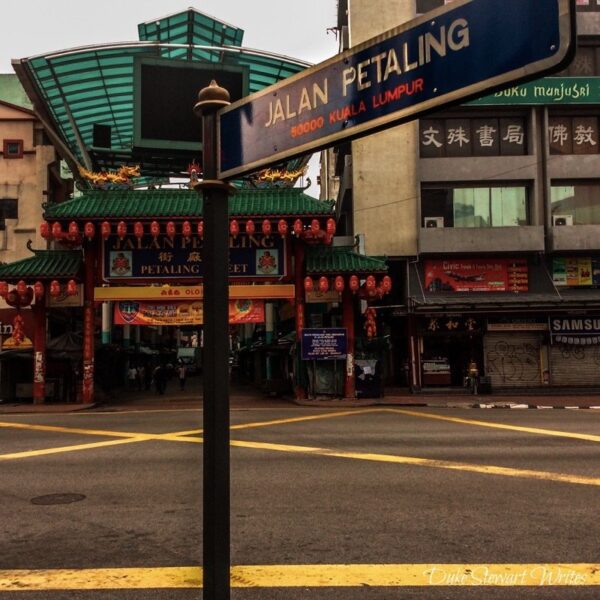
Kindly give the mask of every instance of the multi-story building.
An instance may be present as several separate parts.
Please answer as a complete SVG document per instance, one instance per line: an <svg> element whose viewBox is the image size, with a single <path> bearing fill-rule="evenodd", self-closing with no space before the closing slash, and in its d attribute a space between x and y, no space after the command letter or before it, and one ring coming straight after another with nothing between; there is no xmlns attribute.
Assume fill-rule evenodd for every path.
<svg viewBox="0 0 600 600"><path fill-rule="evenodd" d="M475 361L494 389L543 387L600 386L600 139L600 1L577 2L578 47L574 62L563 72L436 113L328 152L325 193L336 199L342 233L359 237L366 254L387 256L395 285L395 297L377 312L392 340L388 379L415 389L462 386L468 363ZM448 2L441 0L394 1L340 0L338 26L343 50Z"/></svg>

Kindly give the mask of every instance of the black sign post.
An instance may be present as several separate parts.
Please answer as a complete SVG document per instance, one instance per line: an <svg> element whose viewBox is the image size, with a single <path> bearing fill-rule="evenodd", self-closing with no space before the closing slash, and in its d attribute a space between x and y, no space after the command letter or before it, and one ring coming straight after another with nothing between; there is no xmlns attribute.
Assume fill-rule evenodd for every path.
<svg viewBox="0 0 600 600"><path fill-rule="evenodd" d="M203 392L204 424L203 468L203 600L230 600L230 526L229 393L228 357L229 351L228 290L229 237L228 218L228 185L217 179L216 132L217 110L229 104L229 93L213 81L210 86L201 90L194 111L202 118L203 164L203 181L195 188L203 194L203 217L205 226L204 263L204 311L207 317L204 321L204 345Z"/></svg>

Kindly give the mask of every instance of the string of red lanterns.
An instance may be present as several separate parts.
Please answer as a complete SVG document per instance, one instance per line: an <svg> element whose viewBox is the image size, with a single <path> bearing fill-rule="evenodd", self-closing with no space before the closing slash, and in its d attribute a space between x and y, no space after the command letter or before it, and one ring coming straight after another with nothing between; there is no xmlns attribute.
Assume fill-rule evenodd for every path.
<svg viewBox="0 0 600 600"><path fill-rule="evenodd" d="M332 287L336 292L340 293L344 291L346 282L343 276L339 275L333 279L333 286L330 285L330 280L325 276L321 276L316 283L311 276L306 276L303 283L305 292L311 292L315 290L325 293ZM365 280L364 289L364 295L370 297L382 297L391 292L392 286L392 279L387 275L383 277L378 285L376 279L373 275L369 275ZM360 289L360 281L357 275L353 275L348 278L348 287L353 293L357 293Z"/></svg>
<svg viewBox="0 0 600 600"><path fill-rule="evenodd" d="M11 288L8 282L4 281L0 281L0 295L10 306L19 307L27 306L31 304L33 300L40 301L44 298L46 291L46 286L40 281L36 281L33 285L29 285L23 280L21 280ZM49 292L50 296L57 297L64 294L59 280L52 280L49 285ZM78 284L73 278L67 282L64 293L68 296L73 296L78 294Z"/></svg>
<svg viewBox="0 0 600 600"><path fill-rule="evenodd" d="M336 231L336 223L332 217L326 220L325 229L321 229L321 222L317 219L313 219L307 228L301 219L296 219L291 228L294 236L304 238L308 243L323 241L330 244ZM68 225L67 232L63 231L61 223L57 221L51 224L45 221L40 224L40 236L47 240L56 240L81 243L81 234L78 223L73 221ZM83 229L83 235L90 241L94 239L96 232L96 228L93 222L86 222ZM113 227L109 221L103 221L100 226L100 235L105 241L113 232ZM287 235L290 227L286 219L280 219L277 223L277 233L283 237ZM126 221L119 221L116 227L116 234L121 240L127 235L128 229ZM146 231L142 222L138 221L133 224L133 235L137 238L142 238ZM261 230L264 235L272 235L273 223L265 218L261 224ZM229 226L230 234L234 236L240 235L241 229L238 220L232 219ZM152 221L149 226L149 234L155 237L159 236L161 232L160 224L156 221ZM172 220L165 225L165 234L171 238L176 235L176 225ZM190 237L192 233L192 227L190 221L183 221L181 231L184 237ZM256 227L254 220L250 219L245 222L245 233L251 235L255 233ZM204 229L203 221L198 221L196 230L198 236L203 237Z"/></svg>

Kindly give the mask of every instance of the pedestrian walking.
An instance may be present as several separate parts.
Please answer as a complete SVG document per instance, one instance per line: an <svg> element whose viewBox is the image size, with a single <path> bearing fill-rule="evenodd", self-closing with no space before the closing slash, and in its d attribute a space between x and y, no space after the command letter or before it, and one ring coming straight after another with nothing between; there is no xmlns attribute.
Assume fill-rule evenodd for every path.
<svg viewBox="0 0 600 600"><path fill-rule="evenodd" d="M144 388L146 376L146 369L144 365L140 365L137 370L137 385L138 391L142 391Z"/></svg>
<svg viewBox="0 0 600 600"><path fill-rule="evenodd" d="M159 364L155 369L153 375L157 393L162 396L165 393L167 384L167 372L164 366Z"/></svg>
<svg viewBox="0 0 600 600"><path fill-rule="evenodd" d="M134 365L130 365L130 366L127 373L128 385L128 389L131 391L135 391L135 390L137 386L137 370L135 366Z"/></svg>
<svg viewBox="0 0 600 600"><path fill-rule="evenodd" d="M183 363L179 367L178 371L178 375L180 387L180 389L182 392L185 388L186 379L187 373L186 367Z"/></svg>

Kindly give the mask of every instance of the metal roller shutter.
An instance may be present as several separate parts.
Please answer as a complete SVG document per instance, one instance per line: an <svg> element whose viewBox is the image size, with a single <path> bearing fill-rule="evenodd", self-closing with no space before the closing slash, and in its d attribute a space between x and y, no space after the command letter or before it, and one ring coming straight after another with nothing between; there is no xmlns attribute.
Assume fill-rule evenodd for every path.
<svg viewBox="0 0 600 600"><path fill-rule="evenodd" d="M551 346L550 355L551 386L600 386L600 346L584 346L556 344Z"/></svg>
<svg viewBox="0 0 600 600"><path fill-rule="evenodd" d="M541 385L540 352L542 337L539 333L529 333L517 332L515 333L487 333L484 338L484 348L485 374L491 378L492 389L536 387Z"/></svg>

